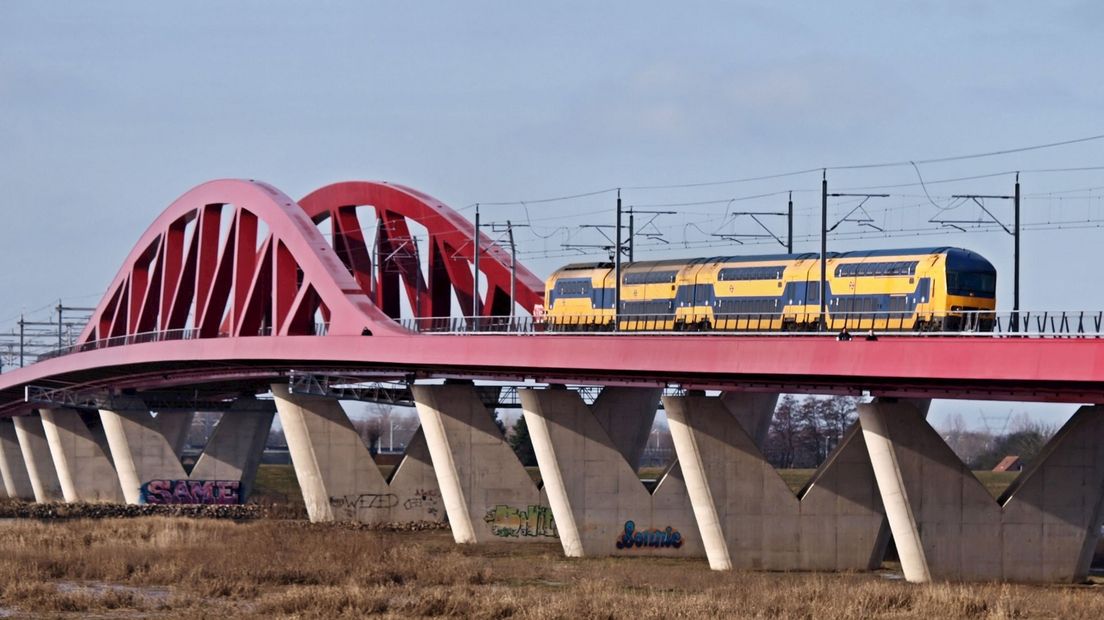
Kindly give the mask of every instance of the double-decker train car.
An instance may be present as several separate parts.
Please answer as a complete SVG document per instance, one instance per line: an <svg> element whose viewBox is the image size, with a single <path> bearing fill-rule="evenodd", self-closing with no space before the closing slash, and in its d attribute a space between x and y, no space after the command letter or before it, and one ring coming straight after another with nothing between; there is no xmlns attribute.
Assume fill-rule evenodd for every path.
<svg viewBox="0 0 1104 620"><path fill-rule="evenodd" d="M991 330L995 304L996 273L992 264L976 253L955 247L928 248L831 253L827 256L826 316L820 317L820 260L818 254L783 254L634 262L622 264L620 310L616 313L613 263L570 264L554 272L546 282L544 323L549 330L612 330L615 319L620 330L712 330L777 331L826 329L928 331Z"/></svg>

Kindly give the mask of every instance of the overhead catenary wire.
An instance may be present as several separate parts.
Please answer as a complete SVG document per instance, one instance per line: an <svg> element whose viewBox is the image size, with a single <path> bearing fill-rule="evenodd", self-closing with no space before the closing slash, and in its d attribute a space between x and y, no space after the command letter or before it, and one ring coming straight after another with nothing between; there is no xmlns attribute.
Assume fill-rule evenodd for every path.
<svg viewBox="0 0 1104 620"><path fill-rule="evenodd" d="M665 184L624 184L593 191L543 198L507 201L479 201L479 204L489 206L505 206L554 202L612 193L620 190L645 191L695 188L746 183L805 175L828 171L861 170L931 164L987 158L1054 148L1095 141L1104 140L1104 133L1064 140L960 155L869 163L809 167L790 171L727 179ZM1037 169L1037 171L1070 171L1073 169ZM474 208L474 202L463 209ZM1097 169L1090 166L1084 168Z"/></svg>

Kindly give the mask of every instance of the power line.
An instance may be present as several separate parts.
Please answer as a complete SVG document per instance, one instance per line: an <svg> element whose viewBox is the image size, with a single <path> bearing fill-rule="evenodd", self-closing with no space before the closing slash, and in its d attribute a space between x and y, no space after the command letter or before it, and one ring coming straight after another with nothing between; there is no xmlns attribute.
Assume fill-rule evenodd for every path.
<svg viewBox="0 0 1104 620"><path fill-rule="evenodd" d="M473 208L477 206L516 206L528 204L538 204L562 201L601 195L616 192L619 188L615 187L569 195L544 198L522 200L494 202L482 201L465 206L460 210L465 210Z"/></svg>
<svg viewBox="0 0 1104 620"><path fill-rule="evenodd" d="M1061 141L968 154L933 158L831 166L821 166L770 174L721 180L684 183L640 185L623 185L589 192L546 198L497 202L479 201L481 205L500 206L546 203L612 193L619 189L644 191L694 188L745 183L798 176L825 171L858 170L908 166L912 165L942 163L992 157L1059 147L1104 139L1104 133ZM1036 169L1032 172L1065 172L1104 169L1104 167L1089 166L1081 168L1051 169ZM473 203L464 209L475 207Z"/></svg>
<svg viewBox="0 0 1104 620"><path fill-rule="evenodd" d="M918 164L924 164L941 163L983 158L1058 147L1104 139L1104 134L1090 136L1061 141L1042 144L991 151L965 155L943 157L920 160L908 160L893 162L827 167L827 170L848 170L893 167L900 167Z"/></svg>

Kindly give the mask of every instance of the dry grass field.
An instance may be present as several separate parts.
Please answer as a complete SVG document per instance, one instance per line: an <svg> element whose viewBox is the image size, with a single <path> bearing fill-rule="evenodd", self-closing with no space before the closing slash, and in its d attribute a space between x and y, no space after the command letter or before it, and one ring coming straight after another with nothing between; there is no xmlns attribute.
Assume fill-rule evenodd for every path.
<svg viewBox="0 0 1104 620"><path fill-rule="evenodd" d="M0 616L82 618L171 617L352 618L375 614L387 617L580 618L756 617L767 618L1104 618L1104 586L1031 586L980 584L909 585L889 571L878 574L716 573L699 560L565 559L555 543L456 547L447 532L390 532L276 520L235 522L150 517L121 520L5 521L0 526Z"/></svg>

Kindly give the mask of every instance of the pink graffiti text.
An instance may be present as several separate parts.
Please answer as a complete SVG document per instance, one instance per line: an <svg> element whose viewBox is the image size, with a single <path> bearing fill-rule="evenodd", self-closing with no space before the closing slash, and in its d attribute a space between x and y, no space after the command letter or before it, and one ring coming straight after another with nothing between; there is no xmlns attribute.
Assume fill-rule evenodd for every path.
<svg viewBox="0 0 1104 620"><path fill-rule="evenodd" d="M142 501L147 504L237 504L241 502L240 481L182 480L151 480L142 486L141 493Z"/></svg>

